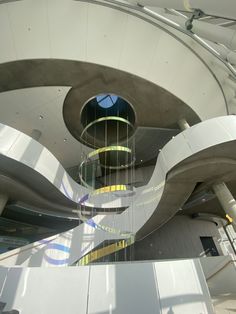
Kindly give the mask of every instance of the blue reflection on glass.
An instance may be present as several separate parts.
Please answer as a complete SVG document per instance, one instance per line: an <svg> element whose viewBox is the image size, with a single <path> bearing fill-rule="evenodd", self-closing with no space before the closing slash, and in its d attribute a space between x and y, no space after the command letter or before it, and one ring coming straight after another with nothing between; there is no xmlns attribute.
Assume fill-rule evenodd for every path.
<svg viewBox="0 0 236 314"><path fill-rule="evenodd" d="M97 101L99 106L106 109L111 107L115 104L118 99L118 96L117 96L113 94L101 94L100 96L99 94L96 98Z"/></svg>

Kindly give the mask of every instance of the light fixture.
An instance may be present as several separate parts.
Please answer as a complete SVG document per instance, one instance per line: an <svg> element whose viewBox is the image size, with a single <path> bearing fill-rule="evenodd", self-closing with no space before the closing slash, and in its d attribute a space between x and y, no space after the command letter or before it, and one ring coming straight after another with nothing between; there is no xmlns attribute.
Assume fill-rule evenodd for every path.
<svg viewBox="0 0 236 314"><path fill-rule="evenodd" d="M67 140L67 138L64 138L63 141L66 142Z"/></svg>
<svg viewBox="0 0 236 314"><path fill-rule="evenodd" d="M44 117L41 115L39 115L39 119L42 120Z"/></svg>

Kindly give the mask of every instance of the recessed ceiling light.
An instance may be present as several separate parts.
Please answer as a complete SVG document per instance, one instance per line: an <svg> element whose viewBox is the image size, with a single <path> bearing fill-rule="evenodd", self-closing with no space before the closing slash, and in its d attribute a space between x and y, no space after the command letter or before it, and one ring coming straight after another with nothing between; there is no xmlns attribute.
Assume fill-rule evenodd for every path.
<svg viewBox="0 0 236 314"><path fill-rule="evenodd" d="M65 142L68 140L65 138L62 140Z"/></svg>
<svg viewBox="0 0 236 314"><path fill-rule="evenodd" d="M44 117L41 115L39 115L39 119L42 120Z"/></svg>
<svg viewBox="0 0 236 314"><path fill-rule="evenodd" d="M143 161L141 158L141 163Z"/></svg>

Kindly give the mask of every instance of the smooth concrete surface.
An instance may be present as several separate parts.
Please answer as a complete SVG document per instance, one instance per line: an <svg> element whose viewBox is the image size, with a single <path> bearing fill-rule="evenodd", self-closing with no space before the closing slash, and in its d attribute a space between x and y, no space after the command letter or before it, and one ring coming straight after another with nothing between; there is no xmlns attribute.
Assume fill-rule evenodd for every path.
<svg viewBox="0 0 236 314"><path fill-rule="evenodd" d="M142 314L146 313L151 314L213 314L213 308L203 272L199 260L189 260L154 262L106 264L80 267L69 267L61 269L27 268L0 268L0 284L1 294L0 301L6 303L5 311L15 309L24 314L49 314L75 314L79 313L83 314Z"/></svg>
<svg viewBox="0 0 236 314"><path fill-rule="evenodd" d="M30 138L31 136L34 140L39 141L40 137L41 137L42 133L40 130L34 129L33 129L30 135Z"/></svg>
<svg viewBox="0 0 236 314"><path fill-rule="evenodd" d="M147 14L143 19L128 10L101 6L97 3L84 3L79 1L53 0L48 4L43 1L19 1L1 6L2 25L0 34L3 48L0 55L0 62L4 63L15 61L35 59L43 63L42 59L51 59L51 65L55 59L82 61L121 70L143 78L167 90L189 106L203 120L217 116L227 114L227 102L231 96L226 94L223 81L229 70L223 65L223 73L218 74L216 67L220 61L208 51L204 49L191 38L167 26L163 23L153 23L153 19L149 20ZM37 71L29 67L27 71L23 70L18 78L9 69L1 76L4 82L0 84L2 88L12 85L15 78L15 86L19 86L33 77L29 73L36 72L35 79L40 80L40 85L46 85L47 76L55 72L50 70L44 75L37 76ZM67 81L66 85L79 86L84 73L76 76L77 82L72 85ZM57 80L62 80L64 75L60 76L62 68L56 68ZM68 68L63 72L70 77L74 75L74 68L71 72ZM57 84L54 79L49 85ZM18 69L13 64L14 72ZM196 82L198 82L198 87L196 90ZM209 103L215 104L209 107ZM10 89L18 88L13 86ZM75 37L70 35L75 33Z"/></svg>
<svg viewBox="0 0 236 314"><path fill-rule="evenodd" d="M80 68L84 68L85 75L83 75L83 81L78 86L71 88L66 96L63 107L63 115L65 123L68 129L74 137L80 140L84 127L80 121L82 110L87 101L96 95L102 94L103 90L112 90L113 93L120 96L131 104L135 114L135 121L134 126L145 127L174 128L178 127L177 121L184 117L192 124L195 124L201 120L198 115L194 110L172 94L164 89L147 81L123 72L112 69L107 69L89 64L86 71L86 65L81 64ZM93 143L97 146L102 144L93 137L86 133L86 138L89 143ZM89 85L84 83L89 80ZM78 71L79 68L77 64Z"/></svg>
<svg viewBox="0 0 236 314"><path fill-rule="evenodd" d="M236 120L235 116L226 116L205 121L185 130L166 144L160 153L152 176L147 185L137 190L134 198L129 207L119 215L98 215L69 231L43 241L36 242L21 249L16 249L1 256L1 265L60 266L71 265L105 240L127 238L135 234L137 239L144 237L151 232L160 227L176 214L192 192L197 182L212 180L227 179L234 177L236 169L235 148ZM47 158L41 160L38 172L43 171L42 175L50 181L52 174L55 178L55 172L52 171L52 158L48 168ZM8 141L6 147L9 160L15 158L20 169L21 163L16 159L20 158L18 150L7 150ZM72 181L63 181L66 187L72 191L75 196L79 191L75 190ZM61 188L61 181L65 176L55 179ZM22 153L22 144L20 149Z"/></svg>

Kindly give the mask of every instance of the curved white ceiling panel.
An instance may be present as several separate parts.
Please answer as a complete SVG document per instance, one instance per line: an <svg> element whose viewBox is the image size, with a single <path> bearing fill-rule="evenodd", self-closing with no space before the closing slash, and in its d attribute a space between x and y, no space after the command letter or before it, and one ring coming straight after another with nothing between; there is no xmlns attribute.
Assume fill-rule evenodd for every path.
<svg viewBox="0 0 236 314"><path fill-rule="evenodd" d="M212 117L226 114L225 99L219 84L209 69L195 53L177 39L161 29L136 17L120 11L98 5L67 0L40 0L36 2L32 0L24 0L1 5L0 10L1 21L0 36L3 49L0 53L1 62L24 59L41 58L59 58L85 61L113 67L140 76L157 84L174 94L190 106L203 120Z"/></svg>

